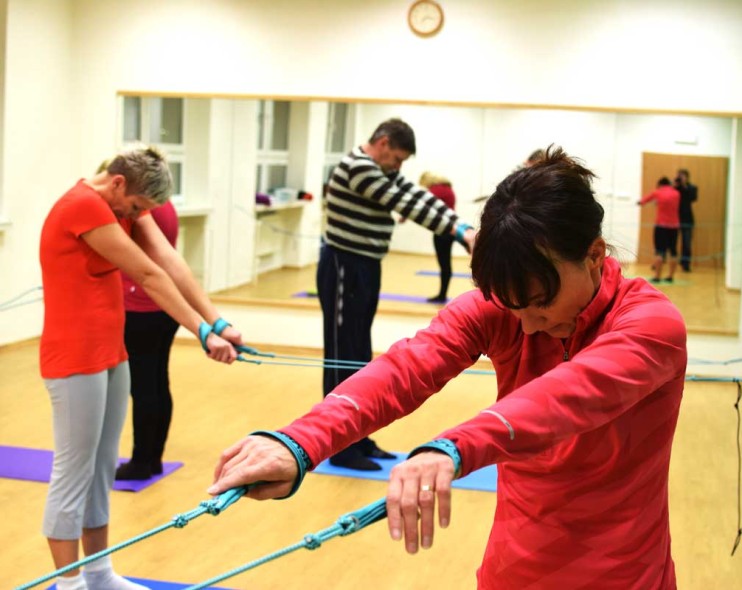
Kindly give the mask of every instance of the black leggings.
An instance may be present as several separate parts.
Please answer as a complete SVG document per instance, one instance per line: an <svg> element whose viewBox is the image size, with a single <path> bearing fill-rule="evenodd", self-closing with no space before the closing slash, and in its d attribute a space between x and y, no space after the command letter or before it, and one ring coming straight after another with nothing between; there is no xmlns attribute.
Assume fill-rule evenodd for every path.
<svg viewBox="0 0 742 590"><path fill-rule="evenodd" d="M440 269L440 290L438 294L438 298L446 298L449 284L452 274L452 265L451 258L452 246L454 242L453 236L449 235L434 235L434 245L437 259Z"/></svg>
<svg viewBox="0 0 742 590"><path fill-rule="evenodd" d="M132 454L132 462L155 466L161 461L171 421L173 405L170 389L168 367L171 347L179 324L164 312L134 312L126 311L125 343L129 357L133 419L134 448Z"/></svg>

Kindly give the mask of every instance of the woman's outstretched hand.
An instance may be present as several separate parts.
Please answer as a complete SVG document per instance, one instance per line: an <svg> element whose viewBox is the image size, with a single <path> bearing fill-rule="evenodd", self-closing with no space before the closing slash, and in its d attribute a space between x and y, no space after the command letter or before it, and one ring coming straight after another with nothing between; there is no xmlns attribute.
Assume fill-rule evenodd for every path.
<svg viewBox="0 0 742 590"><path fill-rule="evenodd" d="M245 496L259 500L285 497L289 494L298 474L298 469L294 455L279 441L265 436L251 435L234 444L222 453L215 469L213 483L207 490L209 494L217 495L229 489L256 483L261 483L249 491Z"/></svg>
<svg viewBox="0 0 742 590"><path fill-rule="evenodd" d="M443 453L432 452L422 452L392 468L387 497L387 510L389 533L394 540L405 539L405 547L408 553L417 553L418 547L429 548L433 545L436 500L438 504L438 522L441 528L446 528L450 522L451 510L451 484L454 478L454 465L452 459Z"/></svg>

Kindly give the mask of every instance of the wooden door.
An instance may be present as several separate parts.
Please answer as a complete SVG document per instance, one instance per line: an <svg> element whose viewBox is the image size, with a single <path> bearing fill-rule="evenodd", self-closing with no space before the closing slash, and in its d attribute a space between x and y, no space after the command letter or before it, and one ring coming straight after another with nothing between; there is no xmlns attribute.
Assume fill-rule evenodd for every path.
<svg viewBox="0 0 742 590"><path fill-rule="evenodd" d="M672 182L680 168L689 170L690 182L698 187L698 199L693 205L693 210L695 222L692 245L692 267L701 266L724 268L725 230L728 169L728 158L722 157L696 156L644 152L643 156L642 179L642 196L653 191L660 177L667 176ZM638 258L639 263L651 263L654 254L653 241L653 229L655 217L654 205L650 204L642 208ZM680 255L680 238L678 244L678 255Z"/></svg>

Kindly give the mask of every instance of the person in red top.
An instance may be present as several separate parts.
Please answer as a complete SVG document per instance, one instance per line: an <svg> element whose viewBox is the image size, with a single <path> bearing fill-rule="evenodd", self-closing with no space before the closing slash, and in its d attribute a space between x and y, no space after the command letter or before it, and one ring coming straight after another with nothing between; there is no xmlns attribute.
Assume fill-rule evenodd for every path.
<svg viewBox="0 0 742 590"><path fill-rule="evenodd" d="M453 236L447 234L441 235L433 234L433 241L440 272L440 288L438 294L426 300L432 303L446 303L448 288L452 274L452 267L451 254L454 241ZM450 181L444 177L438 176L430 172L424 172L419 179L419 184L445 203L449 209L454 210L456 198Z"/></svg>
<svg viewBox="0 0 742 590"><path fill-rule="evenodd" d="M459 296L442 309L429 327L398 343L341 384L308 413L281 430L255 432L222 452L209 493L260 482L245 494L254 499L287 497L299 487L303 474L339 448L416 410L448 382L486 354L497 373L497 400L488 408L412 451L407 459L392 470L386 501L390 534L412 554L433 544L436 520L444 529L451 519L451 481L485 466L498 463L497 502L494 522L477 577L479 590L557 590L587 588L606 590L669 590L677 587L670 547L668 488L670 453L683 391L687 357L685 324L674 304L643 279L625 279L600 232L604 213L591 188L592 172L558 148L551 147L541 160L504 178L484 207L470 265L478 289Z"/></svg>
<svg viewBox="0 0 742 590"><path fill-rule="evenodd" d="M642 206L652 201L656 201L657 210L654 231L654 239L655 255L653 267L655 274L651 281L656 283L660 282L663 265L668 252L669 256L668 274L664 281L673 282L677 263L677 241L680 224L679 210L680 206L680 192L674 188L667 177L662 177L658 182L655 190L642 198L637 204Z"/></svg>
<svg viewBox="0 0 742 590"><path fill-rule="evenodd" d="M163 472L162 458L172 416L173 405L169 376L169 357L174 338L179 327L178 323L158 306L134 280L126 274L122 274L126 315L124 340L128 355L131 380L133 439L133 448L130 461L118 466L115 476L115 480L144 480ZM177 213L171 201L151 210L151 216L170 244L175 248L179 227Z"/></svg>
<svg viewBox="0 0 742 590"><path fill-rule="evenodd" d="M149 210L167 201L172 191L172 179L164 156L152 147L126 151L113 158L105 169L89 179L82 179L55 203L44 222L39 243L45 310L40 347L40 369L52 402L55 451L43 525L55 566L60 569L78 560L80 540L87 556L108 547L109 497L118 458L119 437L124 423L129 392L129 372L124 341L124 307L120 269L132 277L161 308L199 338L210 359L230 363L237 357L233 344L241 344L241 334L224 321L192 275L182 257L170 245L149 214ZM57 590L130 590L144 588L114 573L109 555L86 565L84 575L76 568L57 578Z"/></svg>

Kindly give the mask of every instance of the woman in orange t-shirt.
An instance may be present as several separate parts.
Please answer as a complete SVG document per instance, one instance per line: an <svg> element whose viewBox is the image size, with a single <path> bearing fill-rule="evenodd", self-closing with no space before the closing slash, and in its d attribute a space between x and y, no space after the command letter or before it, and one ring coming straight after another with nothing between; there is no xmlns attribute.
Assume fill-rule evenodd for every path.
<svg viewBox="0 0 742 590"><path fill-rule="evenodd" d="M86 554L97 553L108 546L109 499L118 457L119 438L125 419L130 380L124 340L124 309L120 269L133 278L162 309L199 338L210 359L230 363L237 357L234 345L242 342L240 333L224 321L190 272L186 263L163 235L147 211L167 201L172 191L172 179L164 156L152 147L123 152L112 159L105 169L89 179L81 180L55 203L46 219L41 233L40 254L44 292L45 314L40 349L41 373L52 400L55 452L43 527L57 569L77 561L81 539ZM77 568L57 579L58 590L132 590L144 588L114 573L108 556L87 565L83 576Z"/></svg>

